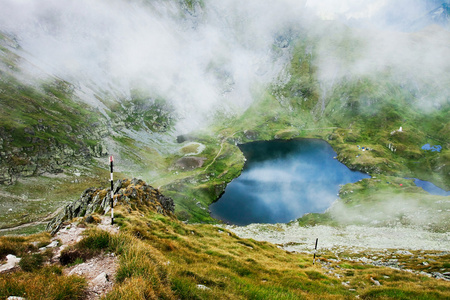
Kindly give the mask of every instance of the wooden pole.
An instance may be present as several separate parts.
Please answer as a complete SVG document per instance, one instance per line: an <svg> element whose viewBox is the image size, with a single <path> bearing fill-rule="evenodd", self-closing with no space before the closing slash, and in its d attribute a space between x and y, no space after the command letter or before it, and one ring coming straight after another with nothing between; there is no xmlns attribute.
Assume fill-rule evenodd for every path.
<svg viewBox="0 0 450 300"><path fill-rule="evenodd" d="M113 221L114 215L113 211L114 209L113 205L114 207L113 198L114 194L113 173L113 164L114 160L113 156L110 156L109 160L110 162L110 177L111 189L110 193L111 197L110 201L111 213L111 225L113 225L114 219Z"/></svg>
<svg viewBox="0 0 450 300"><path fill-rule="evenodd" d="M314 255L313 262L313 266L315 264L316 256L318 242L318 238L316 238L315 247Z"/></svg>

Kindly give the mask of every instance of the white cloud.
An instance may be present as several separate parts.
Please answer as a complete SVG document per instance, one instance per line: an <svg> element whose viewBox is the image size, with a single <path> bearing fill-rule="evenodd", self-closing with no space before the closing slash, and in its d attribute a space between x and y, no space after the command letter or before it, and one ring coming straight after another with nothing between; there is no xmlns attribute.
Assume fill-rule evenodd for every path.
<svg viewBox="0 0 450 300"><path fill-rule="evenodd" d="M399 13L410 15L416 14L420 7L418 0L405 11L407 0L397 1L395 5L385 0L358 1L354 0L335 1L331 0L306 2L294 0L205 1L205 8L197 7L195 12L185 13L179 10L176 1L100 0L2 0L0 14L0 30L15 35L24 51L23 56L45 73L60 77L80 86L85 93L84 100L95 102L94 93L101 94L107 92L116 97L127 97L132 86L148 89L153 94L171 101L182 120L178 127L180 131L188 131L204 124L217 110L230 111L246 109L252 101L252 87L271 82L290 59L289 50L281 49L273 50L273 42L293 26L306 26L308 33L314 34L323 29L311 15L307 9L326 15L347 19L356 18L386 23L388 13L395 16ZM448 69L446 36L424 37L428 44L411 46L411 42L404 43L395 35L379 35L368 32L363 34L366 45L362 54L343 73L339 55L334 48L323 48L317 59L321 80L333 82L333 78L347 73L356 74L370 73L377 69L392 66L399 70L399 74L410 73L409 65L414 65L419 74L425 74L431 78L441 77L443 70Z"/></svg>
<svg viewBox="0 0 450 300"><path fill-rule="evenodd" d="M387 4L387 0L368 0L364 1L356 0L344 0L340 1L332 0L321 0L323 1L307 0L306 7L317 13L317 15L323 19L330 20L341 18L350 19L350 18L361 19L365 19L370 18L378 13Z"/></svg>
<svg viewBox="0 0 450 300"><path fill-rule="evenodd" d="M114 95L128 95L130 87L137 85L148 90L155 95L170 100L179 115L186 120L180 124L181 130L191 130L212 116L216 109L232 110L246 108L252 101L251 90L253 85L266 83L274 78L285 61L275 60L272 55L271 48L276 34L284 29L285 24L300 17L302 10L301 2L288 0L275 2L271 1L241 1L209 2L203 10L198 7L194 17L179 10L175 2L166 1L78 0L53 0L29 1L3 0L0 12L0 29L16 36L28 60L46 73L60 77L78 85L93 88L96 93L107 91ZM265 72L260 72L262 63L265 67Z"/></svg>

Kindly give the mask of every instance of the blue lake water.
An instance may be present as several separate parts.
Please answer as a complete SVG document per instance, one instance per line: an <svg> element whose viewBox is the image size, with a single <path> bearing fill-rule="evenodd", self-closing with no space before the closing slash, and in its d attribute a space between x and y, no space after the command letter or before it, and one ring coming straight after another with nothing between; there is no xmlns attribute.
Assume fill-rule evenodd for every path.
<svg viewBox="0 0 450 300"><path fill-rule="evenodd" d="M255 142L239 145L247 160L241 175L228 185L222 197L210 206L211 215L215 218L235 225L247 225L251 223L285 223L298 218L309 212L323 212L337 199L340 185L358 181L364 178L370 178L367 174L351 170L335 159L336 153L327 142L315 139L285 140Z"/></svg>
<svg viewBox="0 0 450 300"><path fill-rule="evenodd" d="M441 152L442 148L442 146L438 145L433 145L433 146L429 144L426 144L421 147L422 151L423 150L435 152Z"/></svg>
<svg viewBox="0 0 450 300"><path fill-rule="evenodd" d="M420 187L429 193L434 195L445 196L450 196L450 191L447 191L438 187L430 182L417 179L414 178L414 182L416 185L416 186Z"/></svg>

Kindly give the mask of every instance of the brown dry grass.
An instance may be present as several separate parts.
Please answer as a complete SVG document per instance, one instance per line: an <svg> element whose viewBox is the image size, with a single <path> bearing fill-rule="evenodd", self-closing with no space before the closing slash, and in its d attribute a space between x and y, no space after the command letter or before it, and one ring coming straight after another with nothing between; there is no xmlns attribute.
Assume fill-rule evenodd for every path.
<svg viewBox="0 0 450 300"><path fill-rule="evenodd" d="M170 216L163 216L154 212L151 206L140 205L136 210L130 210L130 206L120 206L115 209L117 213L115 219L121 227L120 233L116 234L107 233L94 228L86 231L88 236L74 248L83 249L94 249L116 253L119 257L120 263L114 288L104 299L348 299L358 297L365 299L450 299L450 286L448 282L393 269L362 264L351 260L334 260L332 253L321 253L320 259L314 266L310 255L289 253L270 243L241 238L230 232L211 225L187 225ZM80 299L86 282L76 277L64 277L58 274L58 268L50 271L52 267L45 267L31 273L18 272L0 276L0 297L10 296L11 291L16 291L19 296L26 295L27 299ZM55 294L45 294L44 286L52 286L57 283L67 291L63 298L56 298ZM436 263L435 268L442 268L446 262ZM49 238L43 235L34 237L40 239ZM21 240L25 246L30 240Z"/></svg>
<svg viewBox="0 0 450 300"><path fill-rule="evenodd" d="M30 251L37 250L38 248L49 244L51 236L47 233L42 233L28 236L4 236L0 237L0 261L5 259L6 255L11 254L18 256L21 256Z"/></svg>
<svg viewBox="0 0 450 300"><path fill-rule="evenodd" d="M18 296L23 297L29 300L38 299L56 299L75 300L84 298L84 291L86 284L85 279L77 276L63 276L60 268L52 266L50 267L45 267L36 272L31 273L22 271L0 275L0 298L5 299L10 296Z"/></svg>
<svg viewBox="0 0 450 300"><path fill-rule="evenodd" d="M152 256L152 265L145 259L141 259L144 265L148 265L151 274L159 274L152 279L171 291L171 296L181 299L333 299L353 298L359 296L368 298L380 296L387 299L404 297L438 299L450 297L449 283L444 281L386 268L362 265L351 261L347 263L348 269L324 260L313 267L311 256L289 253L269 243L239 238L231 232L209 225L186 225L174 219L147 212L133 213L121 219L123 231L131 235L132 243L137 243L151 252L140 257ZM116 289L122 289L125 283L129 291L133 290L129 281L124 281ZM161 278L161 273L155 270L155 263L165 275ZM376 286L373 280L379 281L382 286ZM206 289L198 288L202 284Z"/></svg>

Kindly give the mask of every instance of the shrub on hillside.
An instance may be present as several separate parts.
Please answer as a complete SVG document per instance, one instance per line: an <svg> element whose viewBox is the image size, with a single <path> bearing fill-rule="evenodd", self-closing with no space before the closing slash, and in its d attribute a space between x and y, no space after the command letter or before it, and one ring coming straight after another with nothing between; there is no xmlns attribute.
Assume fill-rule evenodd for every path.
<svg viewBox="0 0 450 300"><path fill-rule="evenodd" d="M44 262L44 258L42 254L38 253L34 253L32 254L28 254L22 257L19 263L19 265L23 271L30 272L31 272L38 269L42 266Z"/></svg>
<svg viewBox="0 0 450 300"><path fill-rule="evenodd" d="M106 231L100 230L96 230L98 231L93 231L88 233L88 235L84 238L77 244L77 248L79 249L100 250L105 250L109 248L111 237L110 233Z"/></svg>

